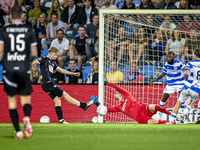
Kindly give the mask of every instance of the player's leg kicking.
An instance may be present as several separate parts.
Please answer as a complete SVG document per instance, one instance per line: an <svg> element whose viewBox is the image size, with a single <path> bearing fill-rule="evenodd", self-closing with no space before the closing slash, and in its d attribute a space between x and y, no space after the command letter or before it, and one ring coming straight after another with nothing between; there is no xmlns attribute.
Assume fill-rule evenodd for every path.
<svg viewBox="0 0 200 150"><path fill-rule="evenodd" d="M191 103L189 103L189 104L184 111L181 116L182 121L180 122L184 122L185 120L184 118L185 116L191 109L194 105L197 100L198 100L199 94L196 92L190 89L186 89L188 90L184 90L180 95L179 100L176 104L174 108L173 113L172 112L170 119L170 123L168 124L172 124L173 121L175 121L178 111L184 101L185 102L190 96L191 98Z"/></svg>

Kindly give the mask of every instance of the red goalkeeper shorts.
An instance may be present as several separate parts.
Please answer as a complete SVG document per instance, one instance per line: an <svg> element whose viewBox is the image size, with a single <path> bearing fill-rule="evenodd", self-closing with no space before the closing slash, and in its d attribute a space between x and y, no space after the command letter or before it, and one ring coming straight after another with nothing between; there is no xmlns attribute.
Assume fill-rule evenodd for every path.
<svg viewBox="0 0 200 150"><path fill-rule="evenodd" d="M138 115L136 121L140 124L147 124L147 122L149 119L153 119L151 117L155 114L153 113L149 110L149 105L145 105L143 104L140 109L139 108Z"/></svg>

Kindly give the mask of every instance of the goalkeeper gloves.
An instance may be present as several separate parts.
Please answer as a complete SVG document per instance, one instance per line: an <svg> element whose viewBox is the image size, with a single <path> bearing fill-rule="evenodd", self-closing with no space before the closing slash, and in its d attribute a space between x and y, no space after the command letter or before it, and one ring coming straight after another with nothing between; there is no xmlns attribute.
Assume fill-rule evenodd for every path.
<svg viewBox="0 0 200 150"><path fill-rule="evenodd" d="M98 106L101 104L98 102L98 96L95 98L94 94L92 97L91 95L90 101L94 101L92 102Z"/></svg>

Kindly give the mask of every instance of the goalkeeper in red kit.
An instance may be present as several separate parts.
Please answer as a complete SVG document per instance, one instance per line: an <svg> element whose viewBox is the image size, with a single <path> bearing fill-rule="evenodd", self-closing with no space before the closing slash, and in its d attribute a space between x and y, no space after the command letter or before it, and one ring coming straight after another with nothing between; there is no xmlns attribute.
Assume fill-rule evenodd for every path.
<svg viewBox="0 0 200 150"><path fill-rule="evenodd" d="M116 84L105 81L105 85L115 88L116 90L115 98L120 101L120 104L115 106L109 107L108 108L108 112L121 112L129 116L134 119L140 124L166 124L170 121L166 120L157 120L152 118L153 115L156 114L157 111L171 115L171 112L165 108L154 104L146 105L139 101L136 101L132 95L126 90L117 85ZM98 98L95 99L94 95L90 100L93 100L94 102L97 106L101 104L98 102Z"/></svg>

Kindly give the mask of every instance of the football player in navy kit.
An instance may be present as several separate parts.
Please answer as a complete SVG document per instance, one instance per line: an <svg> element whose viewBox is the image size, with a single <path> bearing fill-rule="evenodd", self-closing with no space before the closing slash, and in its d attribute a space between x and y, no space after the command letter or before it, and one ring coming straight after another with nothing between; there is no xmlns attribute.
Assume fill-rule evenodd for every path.
<svg viewBox="0 0 200 150"><path fill-rule="evenodd" d="M30 79L30 60L34 59L37 53L37 45L35 35L31 27L24 25L21 21L22 10L18 5L14 5L11 9L10 18L12 20L12 24L1 28L0 35L0 62L3 55L3 63L4 69L3 73L4 85L4 89L7 94L8 99L8 103L10 115L12 122L16 131L16 139L23 139L23 133L20 129L19 124L19 119L17 109L17 103L16 94L20 94L21 103L24 110L24 115L23 120L25 132L28 138L32 136L32 127L30 123L31 105L31 97L30 95L32 91L32 85ZM32 56L30 59L30 57L30 51Z"/></svg>
<svg viewBox="0 0 200 150"><path fill-rule="evenodd" d="M87 110L93 103L93 101L91 101L87 103L80 102L73 98L60 88L58 85L52 78L54 71L57 71L63 74L78 76L81 74L78 72L71 72L61 68L57 66L54 62L58 57L59 53L59 50L55 47L50 47L48 56L44 56L39 58L32 62L34 63L31 64L40 64L41 76L41 85L43 90L48 93L50 97L54 100L55 104L55 108L58 118L59 122L57 123L62 123L67 124L63 118L63 115L61 106L61 102L60 97L64 98L66 101L73 105L79 106L80 107L85 110Z"/></svg>

